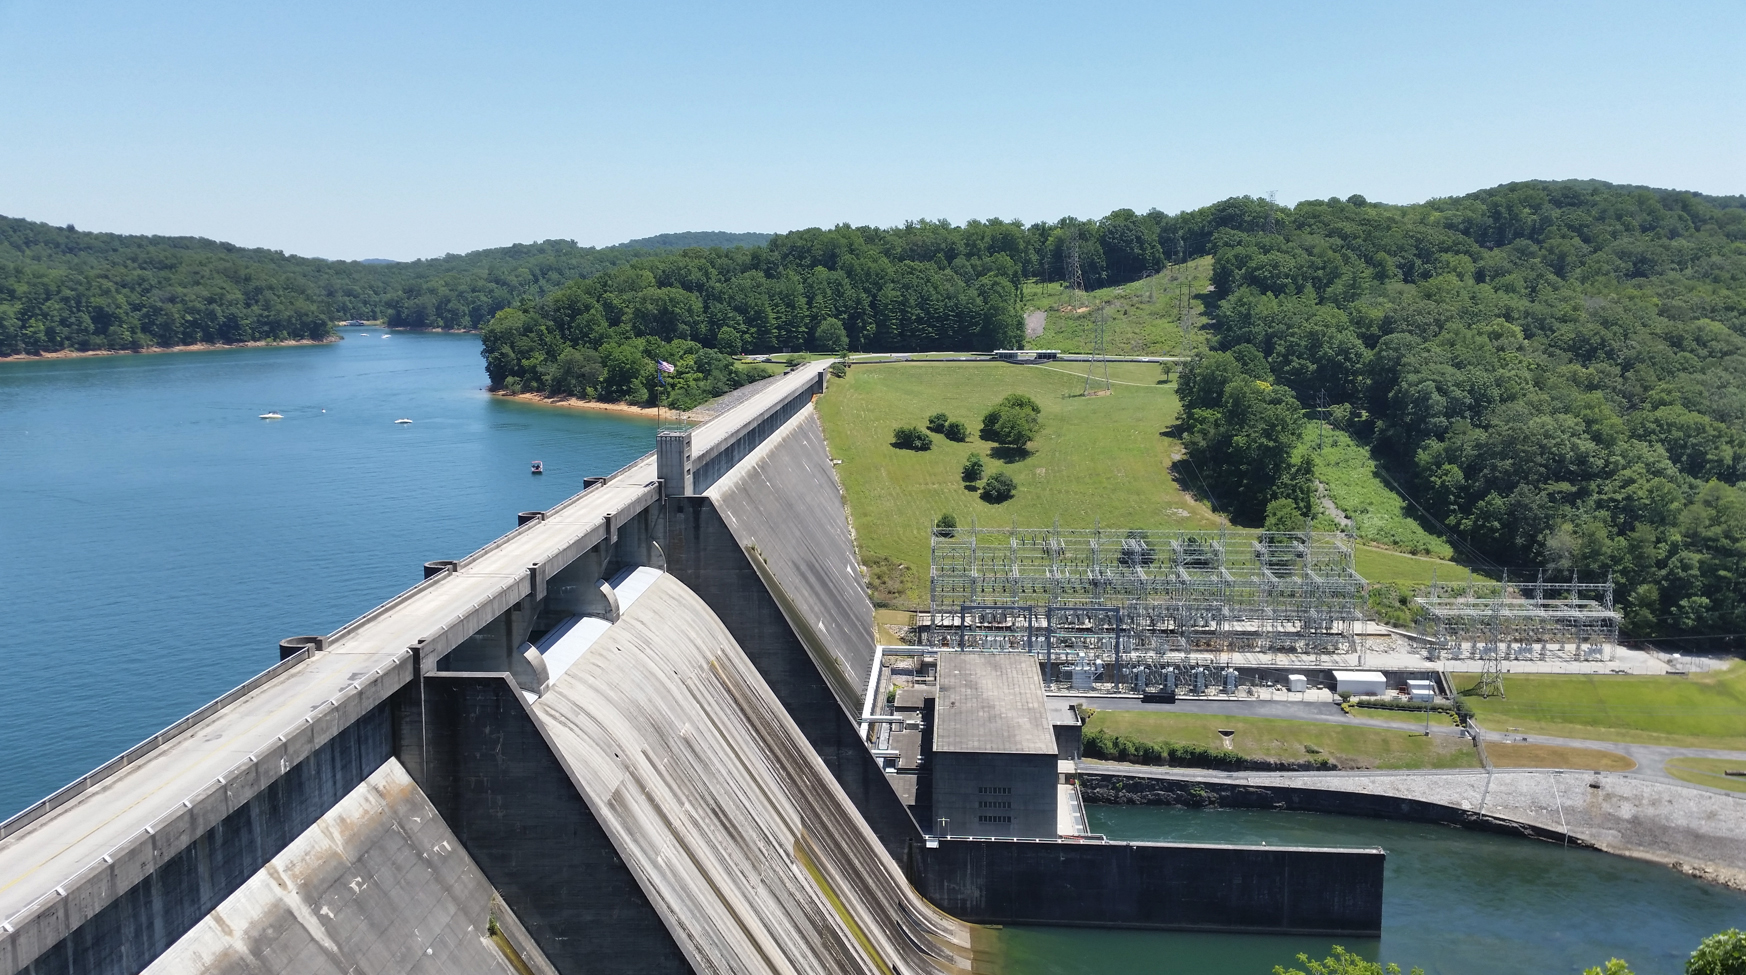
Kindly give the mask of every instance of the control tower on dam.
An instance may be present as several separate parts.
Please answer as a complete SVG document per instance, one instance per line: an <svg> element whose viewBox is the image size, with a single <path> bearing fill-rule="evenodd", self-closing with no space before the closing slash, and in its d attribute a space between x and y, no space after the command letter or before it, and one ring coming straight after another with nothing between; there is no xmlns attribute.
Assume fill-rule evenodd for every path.
<svg viewBox="0 0 1746 975"><path fill-rule="evenodd" d="M991 970L977 924L1005 921L1364 935L1379 931L1383 853L929 835L897 794L857 725L866 683L877 656L870 608L833 468L811 403L827 379L822 362L765 382L706 424L660 435L657 450L547 511L523 513L517 528L466 558L428 562L424 581L331 634L286 639L279 664L0 825L0 973L321 972L959 972Z"/></svg>

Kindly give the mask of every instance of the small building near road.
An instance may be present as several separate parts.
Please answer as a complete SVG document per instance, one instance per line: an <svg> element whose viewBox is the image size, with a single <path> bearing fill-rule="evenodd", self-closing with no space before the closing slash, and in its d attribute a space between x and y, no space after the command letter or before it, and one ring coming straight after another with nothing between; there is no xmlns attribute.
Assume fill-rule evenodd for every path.
<svg viewBox="0 0 1746 975"><path fill-rule="evenodd" d="M1054 837L1058 834L1058 743L1035 660L1025 653L944 651L938 657L932 757L933 819L928 831L940 835L1011 837Z"/></svg>
<svg viewBox="0 0 1746 975"><path fill-rule="evenodd" d="M1387 679L1384 674L1378 671L1356 671L1334 670L1333 675L1336 682L1336 693L1357 696L1381 696L1387 692Z"/></svg>

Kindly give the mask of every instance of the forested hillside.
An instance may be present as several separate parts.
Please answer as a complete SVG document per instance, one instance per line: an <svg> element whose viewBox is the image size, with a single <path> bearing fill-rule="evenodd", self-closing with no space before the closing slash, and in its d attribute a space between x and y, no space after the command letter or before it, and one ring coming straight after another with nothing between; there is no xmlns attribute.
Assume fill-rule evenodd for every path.
<svg viewBox="0 0 1746 975"><path fill-rule="evenodd" d="M492 249L428 260L388 263L325 261L194 238L91 233L13 218L0 218L0 356L62 351L127 350L195 344L322 338L336 319L384 320L398 327L478 329L497 312L526 297L538 298L570 281L696 240L736 246L768 235L698 233L670 235L599 250L560 240Z"/></svg>
<svg viewBox="0 0 1746 975"><path fill-rule="evenodd" d="M1325 395L1330 417L1367 445L1435 529L1480 565L1547 565L1617 579L1628 626L1635 634L1738 634L1746 630L1746 423L1746 200L1584 182L1516 184L1414 206L1378 206L1356 197L1272 210L1261 200L1220 203L1204 245L1213 253L1218 351L1194 361L1181 378L1188 452L1213 497L1240 518L1290 521L1312 513L1313 474L1287 462L1308 408Z"/></svg>

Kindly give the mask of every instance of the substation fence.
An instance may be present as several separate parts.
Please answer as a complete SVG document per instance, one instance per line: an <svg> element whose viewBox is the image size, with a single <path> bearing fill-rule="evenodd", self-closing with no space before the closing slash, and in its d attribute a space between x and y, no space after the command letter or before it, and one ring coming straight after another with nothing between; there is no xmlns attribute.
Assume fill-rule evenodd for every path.
<svg viewBox="0 0 1746 975"><path fill-rule="evenodd" d="M1342 533L1315 532L1082 530L968 528L932 536L929 646L1031 653L1042 662L1046 681L1087 689L1094 684L1124 688L1176 687L1177 678L1199 684L1227 680L1221 669L1235 654L1277 661L1306 661L1324 654L1353 652L1365 583L1355 570L1353 537Z"/></svg>

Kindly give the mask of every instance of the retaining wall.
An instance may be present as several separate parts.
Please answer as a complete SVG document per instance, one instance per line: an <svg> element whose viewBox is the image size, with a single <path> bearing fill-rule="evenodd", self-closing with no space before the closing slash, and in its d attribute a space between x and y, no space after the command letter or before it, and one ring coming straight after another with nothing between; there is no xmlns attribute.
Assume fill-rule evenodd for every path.
<svg viewBox="0 0 1746 975"><path fill-rule="evenodd" d="M979 922L1308 934L1372 937L1381 933L1384 855L1381 849L1355 850L1132 843L1112 844L1038 840L942 839L926 858L926 873L919 886L932 902L961 919Z"/></svg>
<svg viewBox="0 0 1746 975"><path fill-rule="evenodd" d="M1081 764L1081 789L1089 803L1201 805L1286 809L1438 822L1595 847L1604 851L1664 863L1698 877L1746 890L1746 799L1633 775L1553 770L1525 770L1410 772L1214 773L1195 770L1131 770Z"/></svg>

